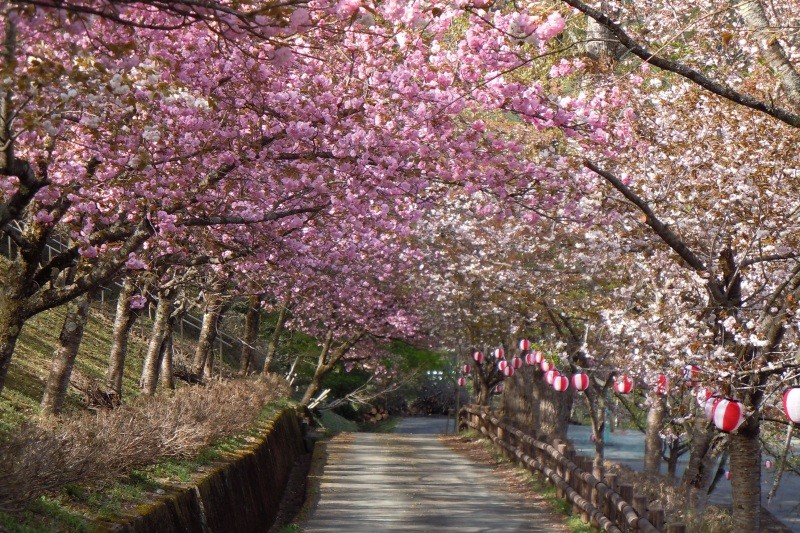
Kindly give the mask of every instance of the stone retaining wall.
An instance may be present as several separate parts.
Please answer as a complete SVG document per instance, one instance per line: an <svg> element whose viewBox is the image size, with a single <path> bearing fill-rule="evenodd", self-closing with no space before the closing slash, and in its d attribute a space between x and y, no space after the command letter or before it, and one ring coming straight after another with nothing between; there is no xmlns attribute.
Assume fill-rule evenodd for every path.
<svg viewBox="0 0 800 533"><path fill-rule="evenodd" d="M259 441L241 450L235 459L212 466L191 484L166 488L167 492L155 501L139 507L136 516L110 526L109 530L128 533L176 532L266 532L274 522L292 467L303 454L307 453L299 422L294 409L286 409L276 417Z"/></svg>

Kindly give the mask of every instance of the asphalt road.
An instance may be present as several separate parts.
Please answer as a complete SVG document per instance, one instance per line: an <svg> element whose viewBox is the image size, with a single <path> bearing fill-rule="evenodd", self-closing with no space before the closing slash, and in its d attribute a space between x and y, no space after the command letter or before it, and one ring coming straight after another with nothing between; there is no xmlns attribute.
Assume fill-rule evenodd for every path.
<svg viewBox="0 0 800 533"><path fill-rule="evenodd" d="M451 451L440 442L436 434L444 432L446 419L428 417L403 420L398 427L398 434L355 433L338 435L327 444L328 460L323 473L320 499L315 511L302 531L315 532L427 531L436 532L553 532L545 515L514 495L507 494L502 484L494 478L489 467L475 463Z"/></svg>

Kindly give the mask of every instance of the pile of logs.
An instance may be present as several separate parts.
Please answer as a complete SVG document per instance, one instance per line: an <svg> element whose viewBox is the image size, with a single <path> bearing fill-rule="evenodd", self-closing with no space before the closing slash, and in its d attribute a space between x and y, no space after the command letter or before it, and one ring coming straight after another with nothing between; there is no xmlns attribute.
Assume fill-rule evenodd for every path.
<svg viewBox="0 0 800 533"><path fill-rule="evenodd" d="M363 416L363 421L366 423L376 423L388 418L389 414L385 408L373 407L366 411Z"/></svg>

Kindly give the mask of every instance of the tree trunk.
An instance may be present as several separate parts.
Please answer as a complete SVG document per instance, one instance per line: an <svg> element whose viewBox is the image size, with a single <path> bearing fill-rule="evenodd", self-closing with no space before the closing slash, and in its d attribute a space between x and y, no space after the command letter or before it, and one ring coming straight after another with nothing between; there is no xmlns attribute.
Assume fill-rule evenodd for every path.
<svg viewBox="0 0 800 533"><path fill-rule="evenodd" d="M11 363L17 341L23 327L25 320L21 312L21 306L18 300L7 296L8 289L4 287L0 289L0 393L2 393L4 385Z"/></svg>
<svg viewBox="0 0 800 533"><path fill-rule="evenodd" d="M687 492L688 508L700 518L704 512L708 498L707 489L712 479L712 455L711 451L714 434L713 426L701 413L697 413L693 427L689 461L682 479L682 483Z"/></svg>
<svg viewBox="0 0 800 533"><path fill-rule="evenodd" d="M586 389L585 394L592 424L592 430L595 437L595 454L593 460L593 475L598 479L603 479L604 473L604 457L606 420L605 416L606 410L605 390L601 387L597 387L594 382L590 382L589 388ZM592 376L591 380L595 380Z"/></svg>
<svg viewBox="0 0 800 533"><path fill-rule="evenodd" d="M650 406L648 410L645 438L644 472L647 474L660 474L660 470L662 457L662 441L660 435L664 419L666 408L666 398L653 390L650 394Z"/></svg>
<svg viewBox="0 0 800 533"><path fill-rule="evenodd" d="M162 342L160 358L161 360L161 379L162 387L169 389L175 389L174 371L173 364L174 347L173 344L173 336L174 328L169 326L169 330L165 336L164 341Z"/></svg>
<svg viewBox="0 0 800 533"><path fill-rule="evenodd" d="M332 331L330 329L326 334L312 381L306 390L300 403L303 406L307 406L319 391L322 385L322 380L350 350L354 346L366 335L365 331L358 333L351 339L344 342L334 349L331 348L333 339Z"/></svg>
<svg viewBox="0 0 800 533"><path fill-rule="evenodd" d="M201 330L195 352L193 363L193 373L198 376L209 377L212 369L213 361L213 344L217 335L219 319L222 311L222 296L217 293L204 293L203 316Z"/></svg>
<svg viewBox="0 0 800 533"><path fill-rule="evenodd" d="M761 487L761 450L759 438L760 430L760 423L758 415L749 417L737 432L729 436L730 469L731 475L732 501L732 531L760 531Z"/></svg>
<svg viewBox="0 0 800 533"><path fill-rule="evenodd" d="M122 400L122 385L125 360L127 355L130 332L139 314L129 306L136 290L132 277L126 277L118 300L112 335L112 345L110 353L108 370L106 376L106 385Z"/></svg>
<svg viewBox="0 0 800 533"><path fill-rule="evenodd" d="M280 308L275 328L271 336L267 349L263 370L264 374L270 372L272 362L276 353L279 340L284 328L289 315L288 309L289 303L287 300Z"/></svg>
<svg viewBox="0 0 800 533"><path fill-rule="evenodd" d="M253 355L258 338L260 321L260 307L261 301L259 295L252 295L249 299L247 312L245 317L244 334L244 340L242 345L240 371L240 375L245 376L249 371Z"/></svg>
<svg viewBox="0 0 800 533"><path fill-rule="evenodd" d="M170 317L172 313L173 303L174 296L170 290L158 290L158 302L150 340L149 341L148 348L143 367L140 383L140 388L143 394L150 395L155 394L159 376L159 369L161 365L162 346L168 330Z"/></svg>
<svg viewBox="0 0 800 533"><path fill-rule="evenodd" d="M50 372L41 403L42 413L56 415L61 412L74 365L88 318L89 311L90 295L86 293L67 304L67 310L59 338L59 343L54 353Z"/></svg>
<svg viewBox="0 0 800 533"><path fill-rule="evenodd" d="M760 0L737 0L733 2L734 8L744 21L755 37L767 63L780 82L787 95L788 100L795 106L800 105L800 75L792 64L779 40L780 32L770 24L763 6Z"/></svg>
<svg viewBox="0 0 800 533"><path fill-rule="evenodd" d="M313 377L306 390L300 402L300 405L307 406L320 389L322 380L326 371L324 370L327 365L327 361L333 340L333 333L330 329L326 334L320 353Z"/></svg>

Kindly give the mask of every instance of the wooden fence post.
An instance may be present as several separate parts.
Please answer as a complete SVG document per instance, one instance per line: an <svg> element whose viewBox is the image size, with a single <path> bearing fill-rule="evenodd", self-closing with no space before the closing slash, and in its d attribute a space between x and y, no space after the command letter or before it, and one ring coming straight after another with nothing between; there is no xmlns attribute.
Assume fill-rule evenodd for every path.
<svg viewBox="0 0 800 533"><path fill-rule="evenodd" d="M611 522L616 523L617 512L615 507L610 499L606 499L604 503L604 513ZM613 474L605 474L605 483L612 491L616 492L617 488L617 475Z"/></svg>
<svg viewBox="0 0 800 533"><path fill-rule="evenodd" d="M657 504L652 506L648 511L648 519L654 527L660 531L664 531L665 515L664 510L662 506Z"/></svg>

